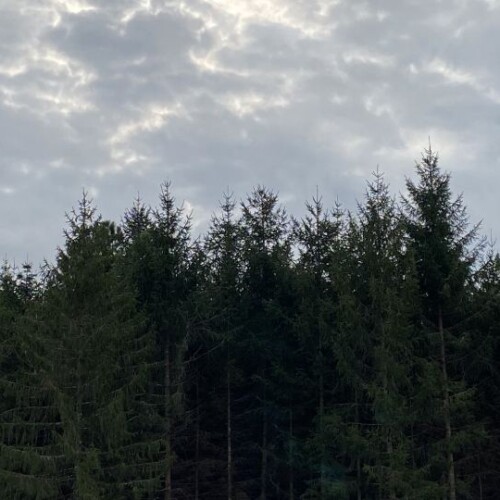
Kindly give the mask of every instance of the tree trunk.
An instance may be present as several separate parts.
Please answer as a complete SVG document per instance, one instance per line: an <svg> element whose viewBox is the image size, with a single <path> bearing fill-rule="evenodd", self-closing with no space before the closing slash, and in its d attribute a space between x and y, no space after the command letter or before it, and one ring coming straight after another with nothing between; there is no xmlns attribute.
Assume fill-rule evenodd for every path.
<svg viewBox="0 0 500 500"><path fill-rule="evenodd" d="M200 457L200 411L199 388L199 376L197 372L196 379L196 427L195 460L195 500L199 500L199 479Z"/></svg>
<svg viewBox="0 0 500 500"><path fill-rule="evenodd" d="M357 486L357 500L362 500L362 477L361 458L358 456L356 459L356 464ZM355 409L356 415L355 413L356 423L360 429L360 421L359 404L357 390L355 392Z"/></svg>
<svg viewBox="0 0 500 500"><path fill-rule="evenodd" d="M452 430L451 423L451 418L450 401L448 380L445 342L442 313L441 308L438 309L438 326L440 338L441 363L442 367L443 387L443 400L446 438L447 460L448 476L449 498L451 500L456 500L456 487L454 461L453 453L451 447Z"/></svg>
<svg viewBox="0 0 500 500"><path fill-rule="evenodd" d="M164 395L165 417L165 489L164 500L171 500L172 489L171 474L171 429L172 425L171 418L171 389L170 356L170 339L167 338L165 347L164 358Z"/></svg>
<svg viewBox="0 0 500 500"><path fill-rule="evenodd" d="M481 460L479 455L478 458L478 483L479 495L478 500L483 500L483 490L482 473Z"/></svg>
<svg viewBox="0 0 500 500"><path fill-rule="evenodd" d="M385 427L387 460L386 464L387 470L387 484L390 500L396 500L396 495L394 489L394 473L392 467L393 445L390 424L386 424ZM383 370L383 389L384 397L388 400L388 374L387 363L384 363ZM386 352L385 334L386 334L384 327L382 325L382 340L381 344L382 348L382 352Z"/></svg>
<svg viewBox="0 0 500 500"><path fill-rule="evenodd" d="M324 386L323 363L322 351L321 332L319 335L319 367L320 371L319 378L319 427L321 447L320 474L320 499L323 500L324 498L325 480L325 452L324 437L323 433L324 429Z"/></svg>
<svg viewBox="0 0 500 500"><path fill-rule="evenodd" d="M394 484L392 466L393 444L391 439L390 430L388 430L386 440L386 445L388 457L389 467L388 475L389 489L389 500L396 500L396 495L394 489Z"/></svg>
<svg viewBox="0 0 500 500"><path fill-rule="evenodd" d="M87 479L86 477L82 477L82 470L85 470L85 467L82 467L82 455L83 455L81 434L82 428L81 417L82 419L82 393L80 356L78 356L77 366L76 399L76 413L74 439L73 448L74 446L76 476L75 479L75 495L77 499L80 496L82 487L85 483Z"/></svg>
<svg viewBox="0 0 500 500"><path fill-rule="evenodd" d="M294 500L294 484L293 461L293 412L290 408L289 417L289 455L288 459L289 465L289 500Z"/></svg>
<svg viewBox="0 0 500 500"><path fill-rule="evenodd" d="M264 385L263 412L262 440L261 470L261 491L260 500L267 500L267 476L268 454L267 446L268 434L268 424L266 402L266 394L265 387Z"/></svg>
<svg viewBox="0 0 500 500"><path fill-rule="evenodd" d="M233 488L232 481L232 427L231 404L231 374L229 362L229 351L228 349L227 370L227 496L228 500L232 500L232 492Z"/></svg>

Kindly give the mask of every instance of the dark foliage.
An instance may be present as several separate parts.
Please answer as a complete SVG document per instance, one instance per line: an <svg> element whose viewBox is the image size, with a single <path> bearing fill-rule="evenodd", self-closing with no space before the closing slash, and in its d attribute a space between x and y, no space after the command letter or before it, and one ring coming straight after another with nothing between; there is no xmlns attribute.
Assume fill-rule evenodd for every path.
<svg viewBox="0 0 500 500"><path fill-rule="evenodd" d="M451 195L450 176L439 169L437 155L428 150L417 165L417 180L407 180L407 197L398 202L377 170L356 213L347 213L337 203L329 210L318 195L308 204L303 219L289 218L274 192L258 186L240 205L227 194L204 239L192 239L190 214L176 204L169 183L162 185L158 208L150 208L137 199L119 225L101 219L86 195L68 218L65 242L54 263L37 276L28 263L18 269L3 265L0 279L0 497L7 499L225 499L229 500L330 499L498 499L500 481L500 258L492 248L486 253L476 225L470 228L462 198Z"/></svg>

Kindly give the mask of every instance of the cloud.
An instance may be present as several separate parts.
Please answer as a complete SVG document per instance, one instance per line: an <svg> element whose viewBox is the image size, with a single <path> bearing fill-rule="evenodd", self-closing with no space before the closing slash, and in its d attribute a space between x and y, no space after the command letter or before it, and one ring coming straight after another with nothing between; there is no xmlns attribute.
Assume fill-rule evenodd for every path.
<svg viewBox="0 0 500 500"><path fill-rule="evenodd" d="M240 197L261 182L280 191L291 212L300 213L305 200L318 188L331 203L337 196L351 209L364 190L364 181L379 163L396 192L402 188L429 136L441 154L443 167L452 171L454 187L469 199L473 218L485 218L485 227L500 235L500 227L494 217L496 197L485 188L498 181L500 72L496 65L500 18L492 14L498 7L496 0L410 2L349 0L73 0L0 0L0 211L16 214L0 226L4 254L16 259L52 257L55 245L60 243L65 212L77 201L83 187L94 189L96 201L104 215L118 219L139 191L149 203L154 203L160 182L171 178L178 200L192 205L198 229L202 231L222 192L229 186Z"/></svg>

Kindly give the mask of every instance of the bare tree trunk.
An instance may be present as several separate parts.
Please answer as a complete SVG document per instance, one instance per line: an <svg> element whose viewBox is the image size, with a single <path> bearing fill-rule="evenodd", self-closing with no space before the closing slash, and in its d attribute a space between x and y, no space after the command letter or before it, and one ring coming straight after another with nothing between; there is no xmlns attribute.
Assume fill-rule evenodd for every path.
<svg viewBox="0 0 500 500"><path fill-rule="evenodd" d="M387 483L390 500L396 500L396 495L394 489L394 473L392 467L393 445L390 424L385 424L386 444L387 460L386 464L387 470ZM387 363L384 363L383 370L383 387L384 397L388 399L388 376ZM384 326L382 326L382 340L381 344L383 353L386 351L385 333L386 334Z"/></svg>
<svg viewBox="0 0 500 500"><path fill-rule="evenodd" d="M196 428L195 461L195 500L199 500L199 478L200 456L200 411L199 388L199 376L197 372L196 379Z"/></svg>
<svg viewBox="0 0 500 500"><path fill-rule="evenodd" d="M478 500L483 500L483 490L482 473L481 460L479 456L478 457L478 480L479 496Z"/></svg>
<svg viewBox="0 0 500 500"><path fill-rule="evenodd" d="M448 476L449 498L451 500L456 500L456 489L455 472L453 452L452 453L451 444L452 432L449 387L448 380L446 352L442 313L441 308L438 309L438 326L440 337L441 359L443 383L444 414L446 438L447 458Z"/></svg>
<svg viewBox="0 0 500 500"><path fill-rule="evenodd" d="M76 401L76 410L75 427L73 447L74 447L76 476L75 487L75 495L77 499L80 495L80 484L85 482L87 478L84 475L83 479L81 471L86 469L81 467L82 455L83 455L81 434L82 430L82 425L81 421L82 417L82 410L83 406L82 401L82 396L81 369L80 356L78 356L77 364Z"/></svg>
<svg viewBox="0 0 500 500"><path fill-rule="evenodd" d="M261 470L261 491L260 500L267 500L267 476L268 454L267 446L268 434L268 424L265 386L264 385L263 412L262 442Z"/></svg>
<svg viewBox="0 0 500 500"><path fill-rule="evenodd" d="M268 424L267 417L264 413L263 429L262 440L262 454L261 477L261 491L260 500L267 500L267 469L268 459L267 440Z"/></svg>
<svg viewBox="0 0 500 500"><path fill-rule="evenodd" d="M289 500L294 500L294 484L293 461L293 412L290 408L289 415L289 455L288 459L289 465Z"/></svg>
<svg viewBox="0 0 500 500"><path fill-rule="evenodd" d="M165 491L164 500L171 500L172 487L171 476L171 457L172 453L171 434L171 389L170 344L170 340L167 337L164 355L164 385L165 425L166 429L165 440Z"/></svg>
<svg viewBox="0 0 500 500"><path fill-rule="evenodd" d="M391 465L388 466L390 467L388 474L389 490L389 500L396 500L396 495L394 489L393 473ZM390 435L390 431L388 431L386 439L387 447L387 452L388 456L389 464L391 464L392 460L393 450L393 445L392 440Z"/></svg>
<svg viewBox="0 0 500 500"><path fill-rule="evenodd" d="M361 460L359 455L356 460L356 464L357 486L357 500L362 500L362 477ZM360 425L359 402L357 391L356 389L355 398L355 402L356 422L359 427Z"/></svg>
<svg viewBox="0 0 500 500"><path fill-rule="evenodd" d="M322 349L321 334L319 334L319 352L320 360L319 389L319 422L321 441L321 450L320 473L320 499L323 500L324 496L325 482L325 451L323 431L324 431L324 383L323 366Z"/></svg>
<svg viewBox="0 0 500 500"><path fill-rule="evenodd" d="M232 492L233 488L232 481L232 427L231 404L231 372L229 362L229 351L228 349L227 370L227 496L228 500L232 500Z"/></svg>
<svg viewBox="0 0 500 500"><path fill-rule="evenodd" d="M356 460L357 483L357 500L362 500L362 493L361 482L362 478L361 471L361 461L359 457Z"/></svg>

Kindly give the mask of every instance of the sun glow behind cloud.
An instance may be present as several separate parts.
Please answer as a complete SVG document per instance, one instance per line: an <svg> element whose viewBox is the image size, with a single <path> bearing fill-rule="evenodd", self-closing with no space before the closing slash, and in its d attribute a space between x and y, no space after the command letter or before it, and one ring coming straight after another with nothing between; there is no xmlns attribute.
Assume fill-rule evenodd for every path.
<svg viewBox="0 0 500 500"><path fill-rule="evenodd" d="M187 113L180 104L176 104L170 107L163 105L153 105L147 110L142 112L139 118L120 125L107 141L110 147L111 157L114 161L115 169L121 170L121 166L126 166L140 162L145 162L148 158L135 151L130 145L131 139L138 135L152 133L159 131L167 124L169 119L173 117L186 117Z"/></svg>

